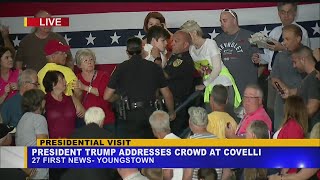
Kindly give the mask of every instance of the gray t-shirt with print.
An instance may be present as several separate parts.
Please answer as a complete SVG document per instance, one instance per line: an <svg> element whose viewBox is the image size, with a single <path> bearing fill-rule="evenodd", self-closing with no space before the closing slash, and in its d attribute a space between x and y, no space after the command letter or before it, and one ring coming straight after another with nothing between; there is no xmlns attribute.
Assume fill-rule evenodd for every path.
<svg viewBox="0 0 320 180"><path fill-rule="evenodd" d="M221 53L221 58L224 64L229 70L235 80L236 83L241 95L243 94L246 85L251 84L257 84L258 76L258 69L256 65L252 62L251 58L253 53L263 52L256 47L251 45L248 40L254 32L239 28L241 29L237 33L233 35L229 35L225 33L220 33L215 39Z"/></svg>

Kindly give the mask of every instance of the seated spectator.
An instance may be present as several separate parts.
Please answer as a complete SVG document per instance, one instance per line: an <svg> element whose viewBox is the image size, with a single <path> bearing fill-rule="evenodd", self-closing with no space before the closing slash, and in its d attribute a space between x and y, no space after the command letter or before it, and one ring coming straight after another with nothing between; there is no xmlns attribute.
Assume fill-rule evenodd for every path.
<svg viewBox="0 0 320 180"><path fill-rule="evenodd" d="M34 89L27 91L23 94L22 103L22 107L24 114L19 122L17 126L16 137L16 146L36 146L36 139L44 139L48 138L48 128L46 118L42 114L44 111L45 102L44 98L44 94L41 90L37 89ZM49 179L49 168L37 168L35 176L30 179Z"/></svg>
<svg viewBox="0 0 320 180"><path fill-rule="evenodd" d="M110 76L106 72L98 70L95 70L96 57L94 52L89 49L81 49L83 50L78 50L75 56L77 66L81 69L81 73L77 74L77 78L80 79L75 83L75 87L83 91L82 96L82 104L85 109L92 107L99 107L103 109L106 115L103 123L103 127L107 130L113 133L115 132L114 127L115 116L112 110L111 104L107 101L103 100L103 95L109 81Z"/></svg>
<svg viewBox="0 0 320 180"><path fill-rule="evenodd" d="M66 89L63 93L67 96L71 96L76 108L78 117L82 118L84 116L85 110L83 106L80 101L82 93L80 89L76 88L74 88L74 83L78 80L74 72L68 67L64 66L66 62L66 56L67 58L66 52L70 50L70 46L64 45L59 41L55 40L51 40L44 46L44 51L46 55L47 60L47 64L38 72L38 77L40 85L40 89L44 92L46 93L43 83L44 76L45 76L48 71L57 71L61 72L64 76L66 83Z"/></svg>
<svg viewBox="0 0 320 180"><path fill-rule="evenodd" d="M246 139L270 139L270 132L267 125L264 121L258 120L254 120L256 121L252 121L250 125L248 127L246 131Z"/></svg>
<svg viewBox="0 0 320 180"><path fill-rule="evenodd" d="M190 136L190 139L217 139L218 137L208 132L206 128L208 124L208 117L207 113L205 109L201 107L191 107L187 110L190 116L189 121L189 126L191 130L194 134ZM185 168L183 174L183 179L198 179L198 169L200 168ZM221 179L222 171L223 170L219 168L215 168L218 174L218 179Z"/></svg>
<svg viewBox="0 0 320 180"><path fill-rule="evenodd" d="M34 70L30 69L26 69L19 74L18 81L18 86L19 92L15 94L12 98L8 99L3 105L1 109L1 114L3 121L3 123L8 125L11 126L16 127L23 114L22 107L21 108L22 97L25 92L32 89L37 89L39 85L38 81L37 72Z"/></svg>
<svg viewBox="0 0 320 180"><path fill-rule="evenodd" d="M212 111L208 116L208 124L207 128L208 132L209 132L215 135L219 138L221 139L225 139L225 129L229 123L230 127L235 129L237 127L237 123L236 122L229 114L225 112L225 107L227 106L228 94L227 88L222 85L215 85L212 90L212 92L210 98L210 103Z"/></svg>
<svg viewBox="0 0 320 180"><path fill-rule="evenodd" d="M158 138L159 139L180 139L179 137L172 133L171 134L170 124L170 120L169 115L165 112L161 110L157 110L152 113L149 119L149 120L154 136ZM183 173L183 169L181 168L163 168L163 177L164 179L168 179L181 180L182 178Z"/></svg>
<svg viewBox="0 0 320 180"><path fill-rule="evenodd" d="M106 115L102 108L98 107L90 107L86 112L84 118L86 125L86 126L80 128L75 130L70 137L71 138L81 139L82 138L101 138L103 139L108 138L112 138L113 136L110 132L104 129L103 128L104 120Z"/></svg>
<svg viewBox="0 0 320 180"><path fill-rule="evenodd" d="M198 180L218 180L217 177L218 179L218 175L215 169L211 168L200 168L198 171Z"/></svg>
<svg viewBox="0 0 320 180"><path fill-rule="evenodd" d="M244 92L243 103L244 110L245 115L244 116L238 125L237 129L227 128L226 129L226 137L229 138L244 138L248 126L254 121L258 119L264 121L267 125L270 132L272 132L272 122L269 116L266 112L263 106L262 101L263 97L263 93L261 89L258 85L252 84L251 85L247 85Z"/></svg>
<svg viewBox="0 0 320 180"><path fill-rule="evenodd" d="M57 71L48 71L43 79L43 85L47 93L45 97L46 102L45 109L45 114L47 119L50 138L68 138L75 129L76 117L76 110L73 102L71 96L66 96L64 93L66 89L66 82L64 76L61 72Z"/></svg>
<svg viewBox="0 0 320 180"><path fill-rule="evenodd" d="M163 68L165 67L167 62L166 51L167 39L168 39L170 35L169 34L165 29L160 26L152 26L149 30L148 34L147 35L147 44L144 45L144 54L145 54L144 58L147 60L155 62L157 64Z"/></svg>
<svg viewBox="0 0 320 180"><path fill-rule="evenodd" d="M99 107L90 107L86 112L84 118L86 124L87 125L75 130L71 135L70 138L81 139L103 139L112 138L112 134L104 129L103 130L103 125L105 117L105 114L103 110ZM90 179L96 180L100 180L113 179L112 176L112 169L98 168L80 168L82 169L74 168L70 168L72 169L58 171L57 173L61 175L61 180L77 179L78 180L92 180ZM55 176L60 176L56 174Z"/></svg>
<svg viewBox="0 0 320 180"><path fill-rule="evenodd" d="M0 70L1 74L0 79L0 106L6 100L10 98L16 94L18 89L18 85L17 84L18 78L20 71L15 69L13 61L12 54L9 48L1 47L0 48Z"/></svg>
<svg viewBox="0 0 320 180"><path fill-rule="evenodd" d="M270 132L267 125L264 121L256 120L255 120L248 126L246 134L246 138L249 139L270 139ZM245 168L240 179L243 180L267 180L267 169L257 168Z"/></svg>
<svg viewBox="0 0 320 180"><path fill-rule="evenodd" d="M275 139L303 139L308 131L308 118L306 105L304 103L302 98L298 96L290 96L286 99L284 107L284 117L282 125L280 129L276 132L275 133L273 137Z"/></svg>
<svg viewBox="0 0 320 180"><path fill-rule="evenodd" d="M148 178L147 178L140 173L140 171L136 168L118 168L117 170L119 174L122 178L124 180L148 180Z"/></svg>

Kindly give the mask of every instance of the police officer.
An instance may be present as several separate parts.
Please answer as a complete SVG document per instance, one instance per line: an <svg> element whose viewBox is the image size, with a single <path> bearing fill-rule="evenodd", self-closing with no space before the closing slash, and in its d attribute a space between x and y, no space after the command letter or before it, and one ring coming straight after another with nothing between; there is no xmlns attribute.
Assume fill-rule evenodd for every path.
<svg viewBox="0 0 320 180"><path fill-rule="evenodd" d="M189 34L185 32L179 30L173 34L172 49L173 54L168 61L167 65L164 69L165 75L168 80L168 85L173 95L175 104L176 109L194 90L193 81L193 76L195 72L194 63L189 53L189 46L191 42L191 38ZM188 118L187 107L181 109L177 114L175 121L171 121L171 131L175 134L180 135L184 128L188 127Z"/></svg>
<svg viewBox="0 0 320 180"><path fill-rule="evenodd" d="M113 96L116 89L120 89L120 95L126 98L126 115L125 120L123 120L125 135L121 138L154 138L148 119L149 117L155 109L154 103L157 89L159 89L164 98L171 120L175 119L173 96L168 86L162 70L158 65L150 61L148 61L142 58L142 41L138 38L134 37L127 40L127 53L130 59L125 61L118 65L114 72L112 74L107 88L104 93L104 100L111 102L114 100Z"/></svg>

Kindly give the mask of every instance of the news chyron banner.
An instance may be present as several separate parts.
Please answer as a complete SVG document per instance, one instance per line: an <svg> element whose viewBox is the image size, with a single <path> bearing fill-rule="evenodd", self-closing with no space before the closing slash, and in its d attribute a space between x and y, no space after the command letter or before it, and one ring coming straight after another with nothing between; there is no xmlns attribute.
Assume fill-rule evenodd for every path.
<svg viewBox="0 0 320 180"><path fill-rule="evenodd" d="M153 139L155 140L105 139L42 139L37 141L37 147L25 147L24 164L26 168L205 168L213 167L228 168L280 168L284 167L289 168L320 168L320 139L272 140L238 140L196 139L163 140Z"/></svg>

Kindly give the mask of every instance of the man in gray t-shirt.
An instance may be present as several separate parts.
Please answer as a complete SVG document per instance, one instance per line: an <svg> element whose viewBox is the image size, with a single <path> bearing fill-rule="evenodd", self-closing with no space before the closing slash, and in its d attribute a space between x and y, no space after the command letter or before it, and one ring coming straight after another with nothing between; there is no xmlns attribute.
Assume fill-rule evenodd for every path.
<svg viewBox="0 0 320 180"><path fill-rule="evenodd" d="M291 24L284 27L282 35L284 39L283 43L287 50L285 51L279 52L276 56L274 60L273 68L271 74L271 78L272 84L276 90L277 89L276 82L281 86L285 86L288 88L297 88L300 84L302 79L301 75L294 66L291 56L292 52L298 50L302 45L301 41L302 39L302 32L298 25ZM279 93L276 95L274 109L274 129L277 130L279 129L282 122L283 122L284 116L283 107L284 109L284 101L281 97Z"/></svg>
<svg viewBox="0 0 320 180"><path fill-rule="evenodd" d="M251 46L248 40L251 36L253 32L240 28L238 24L238 20L237 15L233 10L226 9L221 12L220 18L221 26L223 32L218 35L215 40L220 50L221 54L221 58L224 64L228 69L234 78L241 95L243 95L244 90L247 84L257 84L258 78L258 66L253 63L251 59L253 53L260 52L258 48Z"/></svg>
<svg viewBox="0 0 320 180"><path fill-rule="evenodd" d="M317 77L317 70L315 69L316 61L312 54L312 50L309 47L303 46L293 52L292 57L293 67L297 69L301 73L307 73L307 76L302 80L301 84L298 88L292 89L285 87L287 86L281 86L284 90L284 95L281 96L284 98L286 98L291 95L298 95L302 97L307 107L309 120L308 127L309 132L315 123L320 122L320 81Z"/></svg>
<svg viewBox="0 0 320 180"><path fill-rule="evenodd" d="M293 66L292 62L291 53L288 51L284 51L277 54L273 65L273 70L272 70L270 75L271 79L273 82L280 81L285 84L288 88L296 88L301 84L302 78L302 74L299 73ZM279 129L280 126L283 121L284 115L284 101L279 93L276 93L274 108L274 115L273 119L274 129L275 131Z"/></svg>
<svg viewBox="0 0 320 180"><path fill-rule="evenodd" d="M22 107L24 114L21 118L16 128L16 146L36 146L36 139L45 139L49 137L48 132L47 122L44 116L42 115L44 108L45 103L44 98L44 93L39 89L34 89L27 91L23 94L22 101ZM49 179L49 168L36 168L36 174L30 179Z"/></svg>

